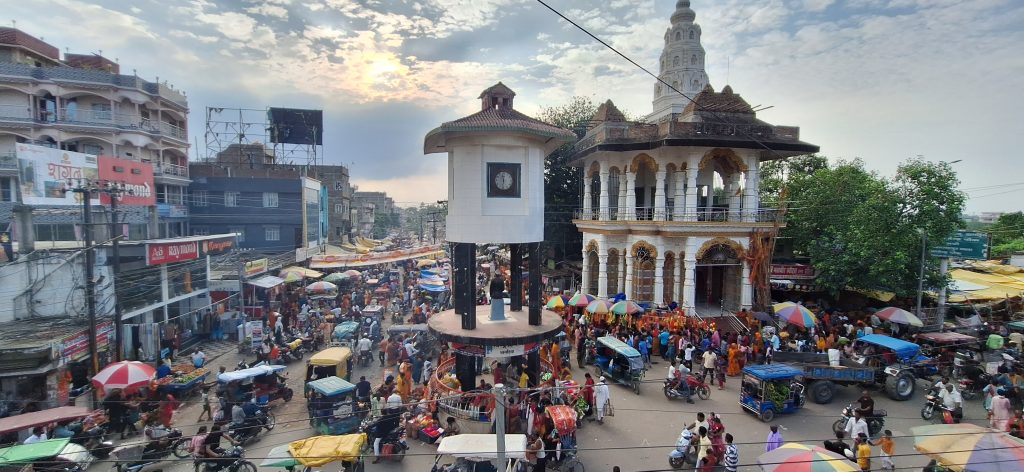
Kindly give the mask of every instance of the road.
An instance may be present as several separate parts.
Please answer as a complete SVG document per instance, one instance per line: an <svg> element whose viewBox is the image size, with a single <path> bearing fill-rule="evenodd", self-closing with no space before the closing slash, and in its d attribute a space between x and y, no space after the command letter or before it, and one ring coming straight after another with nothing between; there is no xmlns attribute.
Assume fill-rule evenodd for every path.
<svg viewBox="0 0 1024 472"><path fill-rule="evenodd" d="M768 425L741 409L738 403L739 378L729 378L724 390L712 389L711 399L703 401L695 398L695 404L667 400L661 392L661 381L667 373L667 363L659 360L652 367L638 396L625 386L611 385L610 390L616 414L601 425L589 423L577 433L581 459L588 472L607 472L617 465L624 471L669 470L667 457L682 427L694 420L697 412L714 412L722 416L726 431L732 433L739 447L741 470L759 470L756 463L768 431ZM311 436L305 401L301 395L305 362L296 362L287 367L289 386L298 393L291 402L276 406L277 428L249 445L245 456L258 465L272 447ZM809 401L804 409L795 414L778 416L774 422L780 425L785 440L817 444L832 437L831 426L843 406L854 401L860 395L857 387L838 389L834 402L828 405L818 405ZM877 408L888 410L886 428L891 429L896 439L897 467L918 469L927 463L927 457L915 454L908 428L925 423L919 416L924 394L922 381L912 401L898 402L889 399L881 392L873 392ZM367 460L367 471L429 471L434 459L435 447L411 440L411 448L403 462L374 464ZM194 435L200 423L196 421L201 410L194 397L176 413L175 424L187 435ZM966 421L986 425L984 412L979 399L965 404ZM224 364L231 371L240 358L236 352L228 351L210 363L212 372ZM375 364L367 369L356 368L353 380L364 374L375 385L382 381L381 368ZM193 465L186 459L164 470L178 472L190 472ZM574 377L582 378L584 371L574 366ZM98 463L93 468L104 468L109 464ZM331 465L322 470L333 470Z"/></svg>

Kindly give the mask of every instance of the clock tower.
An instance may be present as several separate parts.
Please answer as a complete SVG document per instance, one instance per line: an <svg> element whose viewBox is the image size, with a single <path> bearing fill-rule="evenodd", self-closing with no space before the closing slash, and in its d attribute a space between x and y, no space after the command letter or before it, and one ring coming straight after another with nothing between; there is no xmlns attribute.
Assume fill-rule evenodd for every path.
<svg viewBox="0 0 1024 472"><path fill-rule="evenodd" d="M560 146L577 139L573 132L536 120L513 109L515 92L499 82L480 93L480 111L464 118L446 122L425 135L424 154L446 152L448 161L448 208L446 234L451 246L453 266L452 311L440 313L428 318L428 325L440 340L450 343L455 353L455 372L462 385L475 385L476 357L491 356L511 363L510 357L523 357L531 377L537 378L541 367L536 351L540 343L560 332L561 320L556 314L542 310L540 248L544 235L544 158ZM477 244L488 245L488 255L499 261L497 255L505 252L493 246L507 245L510 308L505 314L501 288L505 282L499 276L493 283L495 296L489 309L477 305ZM523 259L529 266L529 279L526 284L528 308L523 314ZM490 269L499 274L496 263Z"/></svg>

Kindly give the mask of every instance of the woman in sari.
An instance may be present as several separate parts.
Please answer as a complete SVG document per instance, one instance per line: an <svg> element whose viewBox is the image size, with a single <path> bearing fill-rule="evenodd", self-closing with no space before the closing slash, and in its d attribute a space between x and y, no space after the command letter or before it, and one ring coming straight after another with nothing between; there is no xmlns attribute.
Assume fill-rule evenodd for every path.
<svg viewBox="0 0 1024 472"><path fill-rule="evenodd" d="M711 411L708 418L709 428L708 435L711 440L712 446L716 455L722 457L725 451L725 444L724 437L725 429L720 417Z"/></svg>
<svg viewBox="0 0 1024 472"><path fill-rule="evenodd" d="M173 414L174 410L178 407L179 403L173 395L168 394L163 402L161 402L159 417L161 423L164 427L169 428L171 427Z"/></svg>
<svg viewBox="0 0 1024 472"><path fill-rule="evenodd" d="M728 363L727 376L735 376L739 375L741 369L739 360L740 352L737 344L733 343L729 345L728 354Z"/></svg>
<svg viewBox="0 0 1024 472"><path fill-rule="evenodd" d="M407 361L399 365L399 376L396 380L396 384L398 392L402 399L403 403L408 403L409 398L412 386L412 371L411 364Z"/></svg>

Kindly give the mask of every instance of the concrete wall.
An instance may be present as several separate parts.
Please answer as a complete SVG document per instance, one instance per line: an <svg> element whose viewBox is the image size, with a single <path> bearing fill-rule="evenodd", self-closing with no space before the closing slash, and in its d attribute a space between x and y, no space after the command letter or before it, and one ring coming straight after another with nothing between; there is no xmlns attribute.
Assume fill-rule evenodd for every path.
<svg viewBox="0 0 1024 472"><path fill-rule="evenodd" d="M84 282L84 255L76 251L55 251L34 254L31 259L24 257L13 263L0 266L0 280L4 281L0 288L0 323L21 319L41 317L86 316L86 309ZM114 293L104 251L97 251L96 279L103 278L96 288L97 312L98 316L113 314Z"/></svg>

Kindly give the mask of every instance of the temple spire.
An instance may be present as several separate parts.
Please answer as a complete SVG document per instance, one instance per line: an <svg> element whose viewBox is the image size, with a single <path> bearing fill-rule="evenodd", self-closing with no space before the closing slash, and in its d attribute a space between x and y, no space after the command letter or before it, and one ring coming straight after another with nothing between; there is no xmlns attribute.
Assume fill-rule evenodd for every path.
<svg viewBox="0 0 1024 472"><path fill-rule="evenodd" d="M678 0L674 11L670 19L671 23L664 36L665 45L660 59L659 82L655 82L652 114L647 117L648 121L654 122L674 114L682 113L692 98L702 91L709 81L705 69L705 51L700 42L701 30L700 26L694 22L696 14L690 7L690 0Z"/></svg>

